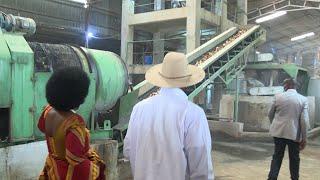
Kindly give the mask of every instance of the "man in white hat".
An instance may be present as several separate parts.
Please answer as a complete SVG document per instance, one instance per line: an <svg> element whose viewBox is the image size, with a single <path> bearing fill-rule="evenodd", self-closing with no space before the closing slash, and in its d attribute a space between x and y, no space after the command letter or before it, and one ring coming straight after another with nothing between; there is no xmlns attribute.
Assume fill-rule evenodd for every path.
<svg viewBox="0 0 320 180"><path fill-rule="evenodd" d="M126 137L124 141L124 156L130 160L133 175L135 180L175 180L192 179L201 180L214 179L211 157L211 138L205 113L200 107L188 101L188 97L181 88L187 87L198 83L203 80L205 74L203 70L190 64L189 66L185 55L181 53L171 52L165 56L162 64L157 65L148 70L146 74L146 80L150 83L161 88L159 94L151 97L140 102L133 108Z"/></svg>

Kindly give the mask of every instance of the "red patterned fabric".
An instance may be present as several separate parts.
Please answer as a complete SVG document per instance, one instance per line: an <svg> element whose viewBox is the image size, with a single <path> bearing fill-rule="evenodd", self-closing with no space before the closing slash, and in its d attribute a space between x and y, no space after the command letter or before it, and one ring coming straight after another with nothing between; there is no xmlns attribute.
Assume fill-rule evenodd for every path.
<svg viewBox="0 0 320 180"><path fill-rule="evenodd" d="M60 125L52 137L51 137L46 134L45 127L46 115L52 108L48 105L43 112L40 118L38 123L38 127L46 136L47 145L49 154L46 161L44 169L39 178L39 179L58 180L93 180L95 179L100 180L105 179L105 173L104 175L105 166L103 162L99 157L94 151L90 149L89 140L89 134L82 117L76 114L72 115L72 117L65 119Z"/></svg>

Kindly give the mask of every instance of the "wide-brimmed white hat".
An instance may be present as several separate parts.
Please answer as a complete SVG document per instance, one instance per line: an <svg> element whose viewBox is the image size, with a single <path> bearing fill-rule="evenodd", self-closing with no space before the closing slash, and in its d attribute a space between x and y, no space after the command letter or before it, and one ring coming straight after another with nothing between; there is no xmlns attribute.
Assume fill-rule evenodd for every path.
<svg viewBox="0 0 320 180"><path fill-rule="evenodd" d="M159 87L174 88L178 88L191 86L198 83L204 79L206 73L202 69L198 67L193 65L189 65L186 56L182 53L172 52L168 52L165 57L162 64L156 65L149 69L146 73L145 77L148 82L154 85Z"/></svg>

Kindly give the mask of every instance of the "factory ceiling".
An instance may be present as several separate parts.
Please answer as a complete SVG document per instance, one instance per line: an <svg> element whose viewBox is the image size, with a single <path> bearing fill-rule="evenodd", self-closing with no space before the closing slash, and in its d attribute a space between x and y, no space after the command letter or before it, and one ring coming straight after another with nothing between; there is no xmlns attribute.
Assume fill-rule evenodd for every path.
<svg viewBox="0 0 320 180"><path fill-rule="evenodd" d="M258 49L262 52L271 52L280 56L285 56L294 54L298 52L302 52L306 51L320 47L320 0L275 0L248 0L248 24L254 24L257 18L267 14L276 10L281 11L287 11L287 14L272 20L261 23L261 24L267 31L267 42ZM314 32L316 34L314 36L296 41L291 41L291 38L300 35L310 32Z"/></svg>

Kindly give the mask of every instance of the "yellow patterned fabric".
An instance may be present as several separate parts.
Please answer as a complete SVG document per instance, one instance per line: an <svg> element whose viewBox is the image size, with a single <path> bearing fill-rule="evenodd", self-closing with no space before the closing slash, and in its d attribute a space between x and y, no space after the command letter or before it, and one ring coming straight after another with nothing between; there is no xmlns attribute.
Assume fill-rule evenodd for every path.
<svg viewBox="0 0 320 180"><path fill-rule="evenodd" d="M48 157L47 157L43 171L39 177L40 180L74 180L83 179L85 180L90 179L94 180L98 179L100 180L105 179L104 171L105 167L104 163L101 159L96 152L90 149L89 140L89 133L82 118L78 114L73 114L62 122L52 136L46 136L49 153ZM45 133L45 123L46 117L48 113L52 108L47 106L45 110L39 121L38 126L41 131Z"/></svg>

